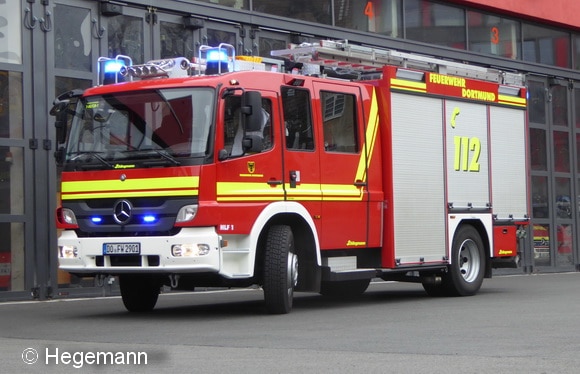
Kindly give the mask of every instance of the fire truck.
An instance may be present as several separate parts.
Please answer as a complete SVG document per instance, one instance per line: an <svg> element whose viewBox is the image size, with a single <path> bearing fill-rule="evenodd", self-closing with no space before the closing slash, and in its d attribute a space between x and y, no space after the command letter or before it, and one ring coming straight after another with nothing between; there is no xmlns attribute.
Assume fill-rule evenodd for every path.
<svg viewBox="0 0 580 374"><path fill-rule="evenodd" d="M99 85L82 91L74 90L58 96L52 109L60 145L55 157L62 167L60 204L56 211L59 268L80 277L118 277L123 304L132 313L154 309L161 289L192 290L196 287L262 287L267 312L280 315L291 311L295 291L316 292L329 297L352 297L364 293L372 279L417 282L432 296L468 296L476 294L494 267L517 267L529 220L526 97L523 75L391 50L354 45L344 40L290 46L265 58L236 56L233 46L203 47L194 59L176 58L136 65L126 56L99 59Z"/></svg>

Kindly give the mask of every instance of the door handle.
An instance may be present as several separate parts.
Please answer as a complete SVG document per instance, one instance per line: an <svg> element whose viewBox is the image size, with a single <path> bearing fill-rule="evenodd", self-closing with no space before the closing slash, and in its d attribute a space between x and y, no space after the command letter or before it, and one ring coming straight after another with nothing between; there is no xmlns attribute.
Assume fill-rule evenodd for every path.
<svg viewBox="0 0 580 374"><path fill-rule="evenodd" d="M299 171L293 170L292 169L289 173L289 180L290 188L296 188L297 184L297 183L300 179L299 175Z"/></svg>
<svg viewBox="0 0 580 374"><path fill-rule="evenodd" d="M282 184L284 183L280 180L271 179L266 182L271 186L283 185Z"/></svg>

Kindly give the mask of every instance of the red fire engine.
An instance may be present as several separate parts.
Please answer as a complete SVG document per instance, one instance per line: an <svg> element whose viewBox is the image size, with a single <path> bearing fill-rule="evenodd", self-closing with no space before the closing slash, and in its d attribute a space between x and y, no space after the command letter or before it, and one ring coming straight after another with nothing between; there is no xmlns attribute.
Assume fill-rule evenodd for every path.
<svg viewBox="0 0 580 374"><path fill-rule="evenodd" d="M61 146L56 157L63 165L60 207L57 211L57 227L63 231L58 241L60 269L79 276L118 276L124 306L130 311L153 310L162 286L191 291L194 287L245 287L257 284L263 288L266 308L271 314L291 311L294 290L346 297L363 293L372 279L421 282L429 295L473 295L480 289L484 277L491 277L491 268L517 266L519 247L528 219L526 92L521 75L416 55L352 45L345 41L325 41L271 53L282 60L236 57L232 46L203 47L194 62L181 58L133 65L127 56L99 60L100 85L86 90L69 92L56 98L53 110Z"/></svg>

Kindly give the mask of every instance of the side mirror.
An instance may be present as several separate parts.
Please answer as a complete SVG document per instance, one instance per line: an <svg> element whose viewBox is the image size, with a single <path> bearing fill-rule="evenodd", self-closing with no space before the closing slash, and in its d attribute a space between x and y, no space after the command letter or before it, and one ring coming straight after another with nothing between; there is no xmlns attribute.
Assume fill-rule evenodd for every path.
<svg viewBox="0 0 580 374"><path fill-rule="evenodd" d="M245 131L249 132L260 131L263 124L262 99L260 92L254 91L248 91L243 93L242 98L242 105L241 110L243 114L244 127Z"/></svg>
<svg viewBox="0 0 580 374"><path fill-rule="evenodd" d="M56 140L58 144L62 144L66 142L67 130L68 114L66 109L61 111L53 115L55 116Z"/></svg>
<svg viewBox="0 0 580 374"><path fill-rule="evenodd" d="M263 149L263 144L262 137L261 137L257 135L246 135L243 140L242 142L242 146L244 150L244 152L249 153L258 153L262 151Z"/></svg>
<svg viewBox="0 0 580 374"><path fill-rule="evenodd" d="M67 130L68 116L74 114L74 111L69 110L69 106L71 105L71 100L76 99L82 95L84 91L79 89L68 91L60 95L54 100L53 105L49 113L51 116L55 116L56 139L57 143L63 144L66 140Z"/></svg>
<svg viewBox="0 0 580 374"><path fill-rule="evenodd" d="M66 151L64 147L59 147L54 153L54 155L57 165L62 165L64 161L66 153Z"/></svg>

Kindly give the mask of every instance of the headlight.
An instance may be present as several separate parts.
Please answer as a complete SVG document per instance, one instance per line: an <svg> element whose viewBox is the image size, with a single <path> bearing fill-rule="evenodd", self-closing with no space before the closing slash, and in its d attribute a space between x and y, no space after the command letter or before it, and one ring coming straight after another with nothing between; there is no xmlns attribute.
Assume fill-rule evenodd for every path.
<svg viewBox="0 0 580 374"><path fill-rule="evenodd" d="M58 212L59 218L62 224L76 225L77 223L76 217L74 213L71 209L65 208L61 208Z"/></svg>
<svg viewBox="0 0 580 374"><path fill-rule="evenodd" d="M198 209L198 205L186 205L181 208L177 214L176 223L185 222L186 222L190 221L194 219Z"/></svg>
<svg viewBox="0 0 580 374"><path fill-rule="evenodd" d="M207 244L176 244L171 246L171 252L174 257L189 257L202 256L207 255L210 251L210 246Z"/></svg>

